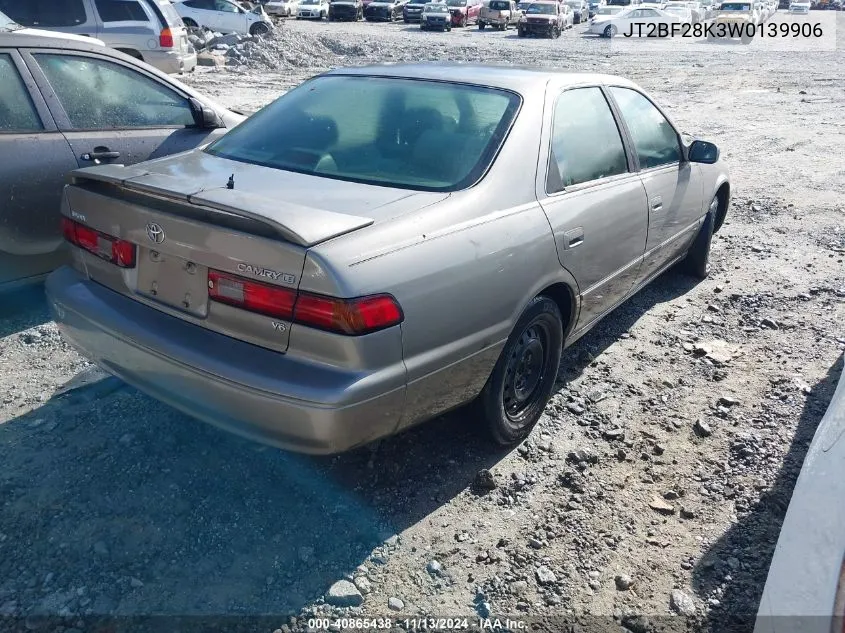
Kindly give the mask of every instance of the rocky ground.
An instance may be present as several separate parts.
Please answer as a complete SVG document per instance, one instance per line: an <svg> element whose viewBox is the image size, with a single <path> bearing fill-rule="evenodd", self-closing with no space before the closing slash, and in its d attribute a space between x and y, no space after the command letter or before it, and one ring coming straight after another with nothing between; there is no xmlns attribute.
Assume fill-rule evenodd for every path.
<svg viewBox="0 0 845 633"><path fill-rule="evenodd" d="M514 34L468 29L437 35L401 25L288 23L270 44L274 58L203 69L185 79L231 107L254 110L306 77L339 64L422 59L527 63L626 75L653 92L685 131L717 142L733 172L735 197L726 223L714 242L714 274L699 285L672 271L618 309L589 335L564 353L559 388L531 439L510 453L492 449L464 413L451 414L395 438L334 458L306 458L259 446L196 422L112 379L102 379L61 340L37 293L18 294L0 306L0 614L30 617L46 614L270 614L295 630L309 614L466 617L489 614L525 618L556 632L553 616L604 616L632 631L660 630L672 612L687 615L694 629L749 631L782 519L804 454L840 375L845 344L845 228L843 212L845 121L841 51L770 50L760 46L690 44L661 50L582 37L577 29L558 40L518 40Z"/></svg>

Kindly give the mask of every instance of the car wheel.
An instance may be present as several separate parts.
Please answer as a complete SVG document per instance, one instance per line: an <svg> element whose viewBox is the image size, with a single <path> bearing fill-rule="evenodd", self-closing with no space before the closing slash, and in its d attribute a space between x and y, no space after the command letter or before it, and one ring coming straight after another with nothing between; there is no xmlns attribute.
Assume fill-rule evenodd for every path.
<svg viewBox="0 0 845 633"><path fill-rule="evenodd" d="M563 337L563 325L561 315L556 303L546 296L537 296L529 303L518 320L479 398L478 404L489 433L498 444L506 446L514 445L527 437L539 419L553 391L557 376L562 351Z"/></svg>
<svg viewBox="0 0 845 633"><path fill-rule="evenodd" d="M526 35L525 31L523 29L519 28L518 29L518 37L524 38Z"/></svg>
<svg viewBox="0 0 845 633"><path fill-rule="evenodd" d="M561 30L558 26L557 28L556 26L554 35L555 39L560 38L561 36L562 31Z"/></svg>
<svg viewBox="0 0 845 633"><path fill-rule="evenodd" d="M700 280L706 279L710 271L710 252L716 219L719 209L719 198L717 194L712 200L700 230L682 263L683 272Z"/></svg>
<svg viewBox="0 0 845 633"><path fill-rule="evenodd" d="M486 25L484 22L478 22L478 29L483 31Z"/></svg>
<svg viewBox="0 0 845 633"><path fill-rule="evenodd" d="M460 22L459 26L462 27L466 27L467 25L468 20L467 16L463 16Z"/></svg>
<svg viewBox="0 0 845 633"><path fill-rule="evenodd" d="M617 28L613 25L608 25L604 30L603 34L605 37L612 38L616 36L617 32Z"/></svg>
<svg viewBox="0 0 845 633"><path fill-rule="evenodd" d="M259 22L252 25L250 29L250 34L256 36L265 36L270 32L270 28L267 24Z"/></svg>
<svg viewBox="0 0 845 633"><path fill-rule="evenodd" d="M190 28L198 28L199 25L192 19L190 18L183 18L182 20L184 24L185 27Z"/></svg>

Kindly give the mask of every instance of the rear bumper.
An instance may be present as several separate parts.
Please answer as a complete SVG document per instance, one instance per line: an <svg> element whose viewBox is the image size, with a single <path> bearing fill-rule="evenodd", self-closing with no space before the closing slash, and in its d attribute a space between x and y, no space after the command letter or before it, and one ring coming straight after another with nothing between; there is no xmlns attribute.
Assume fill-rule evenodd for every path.
<svg viewBox="0 0 845 633"><path fill-rule="evenodd" d="M184 53L172 51L146 51L142 53L145 62L153 66L166 73L173 74L193 71L197 64L197 56L196 52L188 53Z"/></svg>
<svg viewBox="0 0 845 633"><path fill-rule="evenodd" d="M379 375L345 371L307 362L206 330L129 299L85 278L71 268L63 267L47 277L46 288L49 306L64 338L92 361L142 391L194 417L249 438L296 452L327 454L341 452L394 432L398 428L405 402L405 387L383 385L383 390L378 390ZM370 395L361 397L361 384Z"/></svg>

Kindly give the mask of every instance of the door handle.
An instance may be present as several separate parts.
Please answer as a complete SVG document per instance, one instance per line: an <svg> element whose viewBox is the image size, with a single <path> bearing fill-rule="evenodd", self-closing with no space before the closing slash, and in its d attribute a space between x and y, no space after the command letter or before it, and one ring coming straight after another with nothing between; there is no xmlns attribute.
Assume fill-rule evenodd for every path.
<svg viewBox="0 0 845 633"><path fill-rule="evenodd" d="M574 248L580 245L584 242L584 232L583 227L577 227L577 228L569 230L563 233L564 248Z"/></svg>
<svg viewBox="0 0 845 633"><path fill-rule="evenodd" d="M120 157L120 152L114 151L110 151L106 148L95 148L95 151L83 153L80 158L86 161L96 161L104 159L115 159Z"/></svg>
<svg viewBox="0 0 845 633"><path fill-rule="evenodd" d="M662 198L661 196L657 196L652 199L651 205L651 209L655 211L657 211L661 210L663 206L662 203Z"/></svg>

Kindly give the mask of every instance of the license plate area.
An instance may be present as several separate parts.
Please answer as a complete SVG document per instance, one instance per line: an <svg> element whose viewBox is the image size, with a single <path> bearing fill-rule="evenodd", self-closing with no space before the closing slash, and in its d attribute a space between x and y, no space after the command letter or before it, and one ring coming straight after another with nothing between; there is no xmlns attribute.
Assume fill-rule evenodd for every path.
<svg viewBox="0 0 845 633"><path fill-rule="evenodd" d="M205 318L208 313L208 268L194 262L139 245L138 275L136 292L154 301L183 312L199 317Z"/></svg>

